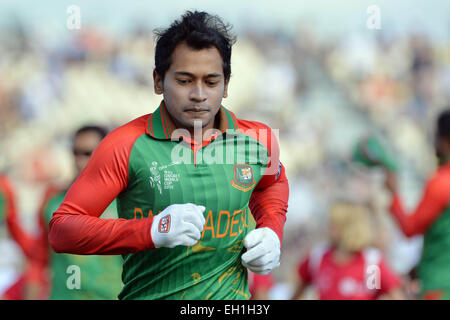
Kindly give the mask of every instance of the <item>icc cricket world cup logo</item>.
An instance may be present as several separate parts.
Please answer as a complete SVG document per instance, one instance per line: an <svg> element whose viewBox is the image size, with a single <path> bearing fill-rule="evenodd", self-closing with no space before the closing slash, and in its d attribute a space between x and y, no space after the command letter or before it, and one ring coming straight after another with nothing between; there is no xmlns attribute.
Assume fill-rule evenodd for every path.
<svg viewBox="0 0 450 320"><path fill-rule="evenodd" d="M157 169L158 163L159 162L154 161L152 162L152 166L150 169L151 176L150 177L150 184L152 188L157 188L159 191L161 195L162 193L161 176Z"/></svg>

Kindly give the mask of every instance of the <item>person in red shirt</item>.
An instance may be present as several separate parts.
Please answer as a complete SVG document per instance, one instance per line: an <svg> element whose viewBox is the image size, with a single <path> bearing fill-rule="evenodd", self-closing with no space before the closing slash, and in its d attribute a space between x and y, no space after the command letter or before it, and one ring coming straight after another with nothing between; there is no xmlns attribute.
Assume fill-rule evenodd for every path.
<svg viewBox="0 0 450 320"><path fill-rule="evenodd" d="M320 300L372 300L381 298L394 299L402 299L403 295L400 288L401 284L400 278L390 269L379 250L371 246L373 242L373 229L371 225L370 214L364 206L355 203L345 202L338 202L333 205L330 211L330 244L320 244L315 246L303 262L298 267L299 282L291 299L300 299L308 285L313 285L316 289Z"/></svg>

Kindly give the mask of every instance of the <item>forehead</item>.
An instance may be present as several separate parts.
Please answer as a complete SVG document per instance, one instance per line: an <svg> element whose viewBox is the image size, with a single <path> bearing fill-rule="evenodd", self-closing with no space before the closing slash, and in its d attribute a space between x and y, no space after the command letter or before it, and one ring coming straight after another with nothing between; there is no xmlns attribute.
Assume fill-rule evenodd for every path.
<svg viewBox="0 0 450 320"><path fill-rule="evenodd" d="M100 136L97 132L93 131L88 131L80 133L75 137L74 142L75 145L86 146L95 146L101 141L101 137Z"/></svg>
<svg viewBox="0 0 450 320"><path fill-rule="evenodd" d="M213 46L212 47L198 50L188 46L183 42L176 47L172 55L172 62L168 72L187 72L199 76L215 73L223 74L223 60L217 48Z"/></svg>

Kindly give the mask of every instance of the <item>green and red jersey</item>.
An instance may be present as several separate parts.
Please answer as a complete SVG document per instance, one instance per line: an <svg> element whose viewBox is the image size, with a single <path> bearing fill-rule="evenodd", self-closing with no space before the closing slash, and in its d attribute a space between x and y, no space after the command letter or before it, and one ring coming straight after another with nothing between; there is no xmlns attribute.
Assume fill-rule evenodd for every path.
<svg viewBox="0 0 450 320"><path fill-rule="evenodd" d="M48 282L47 296L53 300L104 300L117 299L118 294L122 288L121 274L122 268L122 260L120 256L94 256L63 254L58 254L49 250L47 226L51 219L53 213L62 203L66 194L67 190L59 190L53 187L49 187L40 208L39 217L39 222L41 235L37 244L36 249L44 253L41 257L40 263L36 262L36 267L40 267L40 272L47 273L41 276ZM101 218L117 218L117 213L115 201L102 214ZM68 284L78 280L74 278L79 276L79 287ZM79 275L75 273L79 271Z"/></svg>
<svg viewBox="0 0 450 320"><path fill-rule="evenodd" d="M289 189L283 166L279 160L279 150L275 135L266 125L256 122L237 119L232 112L221 106L216 118L219 128L200 144L176 129L163 103L154 112L138 118L111 132L94 151L89 163L69 190L61 206L56 210L50 223L49 240L55 251L82 254L122 254L124 260L122 277L124 287L118 298L125 299L249 299L247 271L241 264L241 255L244 249L243 240L249 229L249 215L253 214L257 227L269 227L277 233L281 242L286 215ZM206 222L199 242L191 247L181 246L155 249L150 232L153 217L170 205L190 202L207 207L204 213ZM115 198L117 202L119 219L98 219L98 217Z"/></svg>
<svg viewBox="0 0 450 320"><path fill-rule="evenodd" d="M422 284L422 288L423 292L437 290L442 290L450 294L450 195L450 163L440 167L427 183L423 196L416 210L411 214L405 213L400 199L398 195L394 195L390 209L398 222L404 234L409 237L420 234L424 234L424 242L421 259L418 268L418 274Z"/></svg>

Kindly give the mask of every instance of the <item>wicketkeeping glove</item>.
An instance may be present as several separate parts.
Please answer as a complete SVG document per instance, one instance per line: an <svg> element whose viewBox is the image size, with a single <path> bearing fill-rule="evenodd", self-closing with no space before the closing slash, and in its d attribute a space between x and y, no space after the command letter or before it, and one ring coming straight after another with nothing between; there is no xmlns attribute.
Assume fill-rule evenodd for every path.
<svg viewBox="0 0 450 320"><path fill-rule="evenodd" d="M280 241L276 233L269 228L264 227L250 231L246 236L243 243L247 250L242 256L242 265L249 269L253 272L261 275L265 275L269 273L280 265Z"/></svg>
<svg viewBox="0 0 450 320"><path fill-rule="evenodd" d="M169 206L160 213L154 217L151 228L151 234L153 242L156 248L166 247L171 248L179 245L188 246L194 246L200 238L205 222L203 214L205 207L196 205L191 203L186 204L175 204Z"/></svg>

